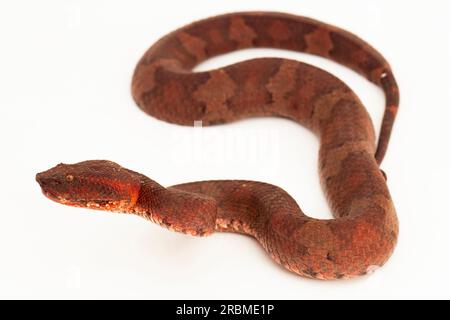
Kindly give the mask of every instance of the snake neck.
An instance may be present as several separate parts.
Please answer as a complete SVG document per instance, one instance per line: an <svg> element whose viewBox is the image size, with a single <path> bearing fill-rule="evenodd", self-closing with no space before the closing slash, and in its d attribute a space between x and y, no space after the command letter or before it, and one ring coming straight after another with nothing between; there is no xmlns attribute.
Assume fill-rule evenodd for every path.
<svg viewBox="0 0 450 320"><path fill-rule="evenodd" d="M142 182L138 200L135 205L131 208L130 213L136 214L171 230L197 236L209 235L214 232L216 224L217 212L217 208L216 201L212 198L204 195L171 188L165 188L146 177Z"/></svg>

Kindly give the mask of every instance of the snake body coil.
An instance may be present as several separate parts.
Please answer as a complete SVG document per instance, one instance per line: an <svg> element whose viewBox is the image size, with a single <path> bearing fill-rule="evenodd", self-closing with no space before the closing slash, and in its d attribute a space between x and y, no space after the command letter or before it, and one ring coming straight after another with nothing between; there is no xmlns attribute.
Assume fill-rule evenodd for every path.
<svg viewBox="0 0 450 320"><path fill-rule="evenodd" d="M276 262L299 275L321 279L347 278L365 274L384 264L394 249L398 234L398 223L394 207L384 177L379 166L385 154L398 105L398 89L390 67L383 57L374 49L357 37L341 29L307 18L279 13L256 12L222 15L190 24L163 37L148 50L137 65L132 82L132 93L136 102L143 111L162 120L183 125L191 125L200 119L203 125L211 125L254 116L277 116L289 118L311 129L320 138L319 167L321 181L335 219L321 220L306 216L292 198L279 187L260 182L231 180L193 182L165 188L143 175L124 168L110 161L96 160L69 165L61 164L36 176L45 195L58 202L74 206L138 214L172 230L195 235L206 235L218 231L246 233L257 239ZM386 108L377 146L371 120L358 98L342 81L322 70L297 61L274 58L253 59L206 72L191 72L193 66L213 56L249 47L271 47L310 53L331 59L354 70L382 88L386 97Z"/></svg>

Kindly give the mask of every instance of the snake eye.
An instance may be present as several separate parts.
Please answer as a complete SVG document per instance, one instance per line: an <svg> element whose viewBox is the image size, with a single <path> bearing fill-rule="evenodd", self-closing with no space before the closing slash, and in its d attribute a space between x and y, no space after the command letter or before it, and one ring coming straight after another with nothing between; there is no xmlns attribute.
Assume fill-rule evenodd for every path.
<svg viewBox="0 0 450 320"><path fill-rule="evenodd" d="M73 181L74 178L72 174L71 176L70 174L66 176L66 181L70 182Z"/></svg>

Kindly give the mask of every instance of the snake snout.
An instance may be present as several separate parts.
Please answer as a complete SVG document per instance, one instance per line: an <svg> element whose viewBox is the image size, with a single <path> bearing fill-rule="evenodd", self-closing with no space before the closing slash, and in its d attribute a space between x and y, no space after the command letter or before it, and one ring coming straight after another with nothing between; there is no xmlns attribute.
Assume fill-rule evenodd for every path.
<svg viewBox="0 0 450 320"><path fill-rule="evenodd" d="M49 170L36 174L36 180L40 186L44 195L51 199L56 201L61 202L62 198L65 193L66 189L63 184L63 182L59 176L54 174Z"/></svg>
<svg viewBox="0 0 450 320"><path fill-rule="evenodd" d="M35 178L37 182L38 182L41 187L42 187L43 184L45 184L43 174L41 173L37 173Z"/></svg>
<svg viewBox="0 0 450 320"><path fill-rule="evenodd" d="M49 175L45 173L47 172L42 172L37 174L36 175L36 180L39 184L43 191L48 191L49 189L57 186L60 185L60 181Z"/></svg>
<svg viewBox="0 0 450 320"><path fill-rule="evenodd" d="M46 175L46 172L42 172L37 174L36 175L36 180L42 188L48 187L50 186L59 185L60 183L57 179L53 179L53 178Z"/></svg>

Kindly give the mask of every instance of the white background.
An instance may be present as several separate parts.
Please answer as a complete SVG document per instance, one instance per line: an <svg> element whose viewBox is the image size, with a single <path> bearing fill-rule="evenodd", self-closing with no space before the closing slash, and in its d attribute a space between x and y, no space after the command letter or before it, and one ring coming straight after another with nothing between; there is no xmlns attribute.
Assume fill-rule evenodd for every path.
<svg viewBox="0 0 450 320"><path fill-rule="evenodd" d="M0 199L0 298L286 298L290 299L339 298L450 298L449 255L450 233L449 183L450 91L450 2L446 1L318 1L224 1L144 1L3 1L0 5L0 121L1 160ZM217 14L245 10L273 10L308 16L342 27L357 34L383 53L392 65L400 87L401 103L389 150L383 164L401 224L398 247L389 262L375 274L353 280L327 282L304 279L274 264L258 243L249 237L233 234L216 234L207 238L196 238L168 231L138 217L66 207L46 200L34 178L35 174L61 162L70 163L90 159L108 159L145 174L164 185L207 179L251 179L279 185L290 193L308 214L320 218L331 217L319 184L317 162L318 141L309 131L290 121L279 119L252 119L198 131L191 128L171 125L147 116L134 105L129 90L131 77L135 64L146 49L161 36L189 22ZM258 56L284 56L312 63L334 73L354 89L369 110L378 132L384 101L381 91L355 73L326 60L301 54L269 50L249 50L214 59L202 65L203 70Z"/></svg>

